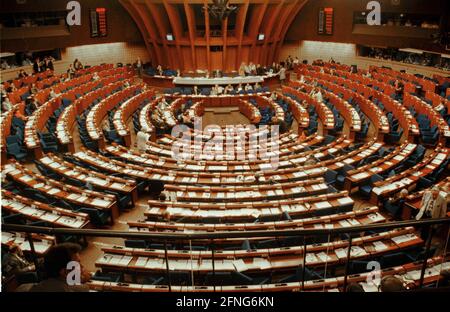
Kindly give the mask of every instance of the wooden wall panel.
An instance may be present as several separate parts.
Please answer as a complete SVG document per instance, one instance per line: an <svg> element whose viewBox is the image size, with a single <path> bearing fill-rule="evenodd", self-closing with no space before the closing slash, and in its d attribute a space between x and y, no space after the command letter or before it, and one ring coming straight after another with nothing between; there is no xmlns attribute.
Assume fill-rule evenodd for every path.
<svg viewBox="0 0 450 312"><path fill-rule="evenodd" d="M295 10L309 0L230 0L230 4L239 6L238 12L231 18L237 20L232 25L227 18L222 23L222 29L219 37L211 34L211 24L215 24L209 15L194 10L202 10L200 4L206 5L212 2L207 0L197 0L193 3L187 0L120 0L124 6L131 2L136 8L145 4L146 13L139 16L146 29L150 44L149 48L159 59L163 66L175 69L188 70L193 66L199 69L205 69L212 70L219 69L228 71L237 70L242 62L252 62L267 65L272 63L279 52L279 46L282 42L292 20L291 16ZM176 39L172 42L168 42L165 35L169 32L173 33ZM222 51L210 52L210 46L222 46ZM260 32L265 34L265 42L258 42L257 37ZM180 19L187 22L187 26L181 24ZM144 23L143 18L150 20ZM205 25L201 27L197 29L197 25Z"/></svg>

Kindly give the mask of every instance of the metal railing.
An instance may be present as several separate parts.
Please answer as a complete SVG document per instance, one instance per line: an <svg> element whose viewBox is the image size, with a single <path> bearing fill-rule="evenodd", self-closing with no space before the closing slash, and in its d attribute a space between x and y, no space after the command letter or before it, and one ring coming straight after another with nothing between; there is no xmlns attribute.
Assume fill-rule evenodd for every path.
<svg viewBox="0 0 450 312"><path fill-rule="evenodd" d="M168 242L184 241L188 240L191 249L192 241L208 240L212 259L212 275L215 282L215 240L219 239L244 238L276 238L299 237L303 238L303 243L301 283L301 289L304 289L306 269L307 243L307 238L327 236L328 242L331 242L331 238L338 235L348 234L348 247L345 262L344 280L343 289L346 289L348 278L351 259L351 250L353 239L357 236L354 234L370 231L380 231L408 227L423 228L427 234L419 284L419 288L422 288L432 240L437 227L441 227L442 233L447 233L443 250L444 257L446 257L450 233L450 218L443 218L439 219L430 219L415 221L403 221L347 227L332 229L309 229L287 230L251 231L239 232L218 232L184 233L140 232L134 232L94 229L74 229L41 227L12 224L2 224L2 231L9 231L26 233L26 237L29 242L33 259L37 265L37 258L31 233L53 235L70 235L86 237L110 237L128 239L155 240L164 242L164 253L169 291L171 291L171 283L168 254ZM214 291L216 286L214 281Z"/></svg>

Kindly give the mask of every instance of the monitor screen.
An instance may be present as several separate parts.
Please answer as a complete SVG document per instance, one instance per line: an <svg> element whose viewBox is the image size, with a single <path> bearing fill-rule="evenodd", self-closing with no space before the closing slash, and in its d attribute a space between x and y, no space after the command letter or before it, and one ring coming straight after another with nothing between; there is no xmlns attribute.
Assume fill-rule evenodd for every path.
<svg viewBox="0 0 450 312"><path fill-rule="evenodd" d="M172 34L168 34L167 33L166 38L168 41L173 41L174 39L173 35Z"/></svg>
<svg viewBox="0 0 450 312"><path fill-rule="evenodd" d="M258 36L258 40L261 41L265 39L265 35L263 34L259 34Z"/></svg>

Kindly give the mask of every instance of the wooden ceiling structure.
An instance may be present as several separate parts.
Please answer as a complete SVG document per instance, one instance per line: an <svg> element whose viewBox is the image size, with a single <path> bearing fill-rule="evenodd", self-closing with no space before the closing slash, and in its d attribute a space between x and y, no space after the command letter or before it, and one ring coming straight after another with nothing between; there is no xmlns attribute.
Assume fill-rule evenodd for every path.
<svg viewBox="0 0 450 312"><path fill-rule="evenodd" d="M300 10L308 0L230 0L229 5L238 7L236 12L222 20L217 19L204 11L204 7L213 1L198 0L119 0L132 17L141 31L154 66L160 64L165 67L185 71L200 70L221 70L228 71L237 70L242 62L268 65L277 60L278 55L289 27ZM168 40L167 34L173 35L173 40ZM260 34L264 34L264 39L260 38Z"/></svg>

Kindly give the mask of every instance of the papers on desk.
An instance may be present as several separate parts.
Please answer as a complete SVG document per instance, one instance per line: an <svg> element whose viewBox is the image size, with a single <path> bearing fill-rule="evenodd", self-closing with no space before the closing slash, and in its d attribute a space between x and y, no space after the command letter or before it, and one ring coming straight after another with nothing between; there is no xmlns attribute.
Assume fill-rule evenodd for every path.
<svg viewBox="0 0 450 312"><path fill-rule="evenodd" d="M68 195L67 198L71 200L76 200L81 196L78 194L72 193Z"/></svg>
<svg viewBox="0 0 450 312"><path fill-rule="evenodd" d="M324 252L321 252L317 254L317 256L320 260L324 262L331 261L332 259L329 255Z"/></svg>
<svg viewBox="0 0 450 312"><path fill-rule="evenodd" d="M293 172L292 175L297 178L303 177L307 175L303 172Z"/></svg>
<svg viewBox="0 0 450 312"><path fill-rule="evenodd" d="M352 226L356 226L360 225L359 221L355 219L347 219L347 220L351 225Z"/></svg>
<svg viewBox="0 0 450 312"><path fill-rule="evenodd" d="M369 219L371 219L371 221L376 222L384 221L386 219L380 214L378 213L368 214Z"/></svg>
<svg viewBox="0 0 450 312"><path fill-rule="evenodd" d="M45 158L41 158L40 161L43 163L49 165L47 164L53 163L53 160L48 157L43 157Z"/></svg>
<svg viewBox="0 0 450 312"><path fill-rule="evenodd" d="M320 202L314 203L314 206L318 209L323 209L332 207L332 205L327 201L323 201L325 202Z"/></svg>
<svg viewBox="0 0 450 312"><path fill-rule="evenodd" d="M397 245L414 240L418 237L417 236L413 234L404 234L406 235L402 235L391 238Z"/></svg>
<svg viewBox="0 0 450 312"><path fill-rule="evenodd" d="M94 177L87 177L86 180L87 181L91 182L98 185L103 186L107 185L108 183L107 181Z"/></svg>
<svg viewBox="0 0 450 312"><path fill-rule="evenodd" d="M85 195L81 195L83 196L78 197L77 201L84 202L89 198Z"/></svg>
<svg viewBox="0 0 450 312"><path fill-rule="evenodd" d="M83 220L79 220L72 218L63 216L58 219L58 223L61 223L66 226L74 228L79 228L84 224Z"/></svg>
<svg viewBox="0 0 450 312"><path fill-rule="evenodd" d="M103 207L105 208L109 206L110 202L108 201L107 201L100 199L96 198L90 203L93 205Z"/></svg>
<svg viewBox="0 0 450 312"><path fill-rule="evenodd" d="M341 227L349 227L352 225L348 222L346 221L348 220L341 220L338 222Z"/></svg>
<svg viewBox="0 0 450 312"><path fill-rule="evenodd" d="M124 185L122 183L114 182L110 185L110 188L119 189L123 189Z"/></svg>
<svg viewBox="0 0 450 312"><path fill-rule="evenodd" d="M54 222L61 216L51 213L52 212L48 212L44 214L39 217L43 220L50 222Z"/></svg>
<svg viewBox="0 0 450 312"><path fill-rule="evenodd" d="M147 262L148 258L144 257L138 257L138 258L135 264L136 267L145 267Z"/></svg>
<svg viewBox="0 0 450 312"><path fill-rule="evenodd" d="M48 191L47 192L48 194L53 195L59 193L61 190L57 188L53 188Z"/></svg>
<svg viewBox="0 0 450 312"><path fill-rule="evenodd" d="M325 189L328 187L324 184L315 184L310 186L313 188L311 189L316 190L320 190Z"/></svg>
<svg viewBox="0 0 450 312"><path fill-rule="evenodd" d="M28 175L25 175L21 177L18 179L24 182L28 182L33 180L33 179L32 177Z"/></svg>
<svg viewBox="0 0 450 312"><path fill-rule="evenodd" d="M379 241L375 241L374 243L373 241L374 249L378 252L380 252L385 250L388 249L388 245L387 247L383 242Z"/></svg>
<svg viewBox="0 0 450 312"><path fill-rule="evenodd" d="M269 269L272 267L270 261L264 258L253 258L253 264L258 267L262 270Z"/></svg>
<svg viewBox="0 0 450 312"><path fill-rule="evenodd" d="M316 254L311 253L307 253L306 256L306 261L307 265L309 263L315 263L319 262L316 256L314 255Z"/></svg>
<svg viewBox="0 0 450 312"><path fill-rule="evenodd" d="M349 197L343 197L345 198L341 198L337 199L338 203L342 205L344 205L353 204L353 200Z"/></svg>
<svg viewBox="0 0 450 312"><path fill-rule="evenodd" d="M370 175L366 172L363 172L356 174L351 177L358 180L360 179L363 179L369 176Z"/></svg>
<svg viewBox="0 0 450 312"><path fill-rule="evenodd" d="M242 259L238 259L238 260L233 261L233 265L235 268L237 272L242 272L248 270L248 268L244 261Z"/></svg>

